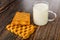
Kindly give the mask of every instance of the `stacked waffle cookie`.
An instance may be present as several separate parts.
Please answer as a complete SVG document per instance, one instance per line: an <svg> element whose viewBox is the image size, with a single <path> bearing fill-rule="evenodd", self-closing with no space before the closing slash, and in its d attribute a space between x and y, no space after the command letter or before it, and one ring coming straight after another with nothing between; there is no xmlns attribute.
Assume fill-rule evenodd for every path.
<svg viewBox="0 0 60 40"><path fill-rule="evenodd" d="M16 12L16 14L13 19L12 22L13 24L17 24L26 25L30 25L30 13L22 12Z"/></svg>
<svg viewBox="0 0 60 40"><path fill-rule="evenodd" d="M30 14L29 13L21 12L16 12L16 14L13 19L10 25L9 23L6 27L7 30L13 33L14 33L19 36L23 38L24 39L30 38L29 37L35 30L35 26L34 25L30 25Z"/></svg>
<svg viewBox="0 0 60 40"><path fill-rule="evenodd" d="M26 39L34 32L35 28L33 25L15 25L9 24L8 26L7 24L7 28L6 26L7 30L11 31L11 32L16 34L17 35L18 35L24 39Z"/></svg>

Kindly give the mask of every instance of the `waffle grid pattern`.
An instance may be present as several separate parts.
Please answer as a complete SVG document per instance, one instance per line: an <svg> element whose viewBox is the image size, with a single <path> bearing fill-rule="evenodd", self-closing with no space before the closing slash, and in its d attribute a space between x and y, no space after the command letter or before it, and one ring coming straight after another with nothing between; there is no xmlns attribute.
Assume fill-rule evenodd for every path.
<svg viewBox="0 0 60 40"><path fill-rule="evenodd" d="M26 25L22 26L24 25L16 25L8 24L10 25L6 25L8 26L6 27L8 31L12 31L10 32L14 33L19 36L23 38L24 39L26 39L34 32L35 28L33 25L28 25L30 26Z"/></svg>

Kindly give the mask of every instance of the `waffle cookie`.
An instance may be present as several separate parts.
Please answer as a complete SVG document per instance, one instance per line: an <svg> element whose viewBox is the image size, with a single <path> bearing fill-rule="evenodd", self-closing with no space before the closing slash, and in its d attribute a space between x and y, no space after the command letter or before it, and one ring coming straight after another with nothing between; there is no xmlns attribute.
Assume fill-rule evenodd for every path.
<svg viewBox="0 0 60 40"><path fill-rule="evenodd" d="M29 25L30 23L30 13L22 12L16 12L16 14L13 19L12 22L14 24L18 24L25 25Z"/></svg>
<svg viewBox="0 0 60 40"><path fill-rule="evenodd" d="M7 25L6 29L12 32L13 33L14 33L19 36L23 38L24 39L30 38L28 37L34 32L35 28L35 26L31 25L20 25L10 24L8 25Z"/></svg>

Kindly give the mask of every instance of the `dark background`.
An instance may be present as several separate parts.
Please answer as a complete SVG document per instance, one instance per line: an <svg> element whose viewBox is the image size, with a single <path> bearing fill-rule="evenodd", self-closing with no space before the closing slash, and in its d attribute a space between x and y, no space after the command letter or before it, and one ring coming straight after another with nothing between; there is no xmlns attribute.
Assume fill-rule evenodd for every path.
<svg viewBox="0 0 60 40"><path fill-rule="evenodd" d="M35 1L38 1L36 0L0 0L0 40L23 40L23 39L12 33L6 30L6 28L5 28L7 24L9 24L12 20L12 19L14 16L16 11L21 11L30 12L32 14L32 6ZM55 12L56 12L57 16L56 20L52 22L48 22L48 24L44 26L37 26L37 28L35 32L27 39L25 40L60 40L60 0L43 0L46 1L49 3L49 9ZM40 1L44 1L42 0L37 0ZM33 15L31 15L31 16L32 16Z"/></svg>

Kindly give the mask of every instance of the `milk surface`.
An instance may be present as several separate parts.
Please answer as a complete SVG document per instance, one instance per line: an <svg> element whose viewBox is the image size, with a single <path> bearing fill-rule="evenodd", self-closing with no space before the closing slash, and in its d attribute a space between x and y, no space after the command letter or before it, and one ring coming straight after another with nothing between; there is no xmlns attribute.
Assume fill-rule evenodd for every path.
<svg viewBox="0 0 60 40"><path fill-rule="evenodd" d="M40 3L36 4L33 6L33 20L36 25L41 25L39 26L47 24L48 20L48 4Z"/></svg>

